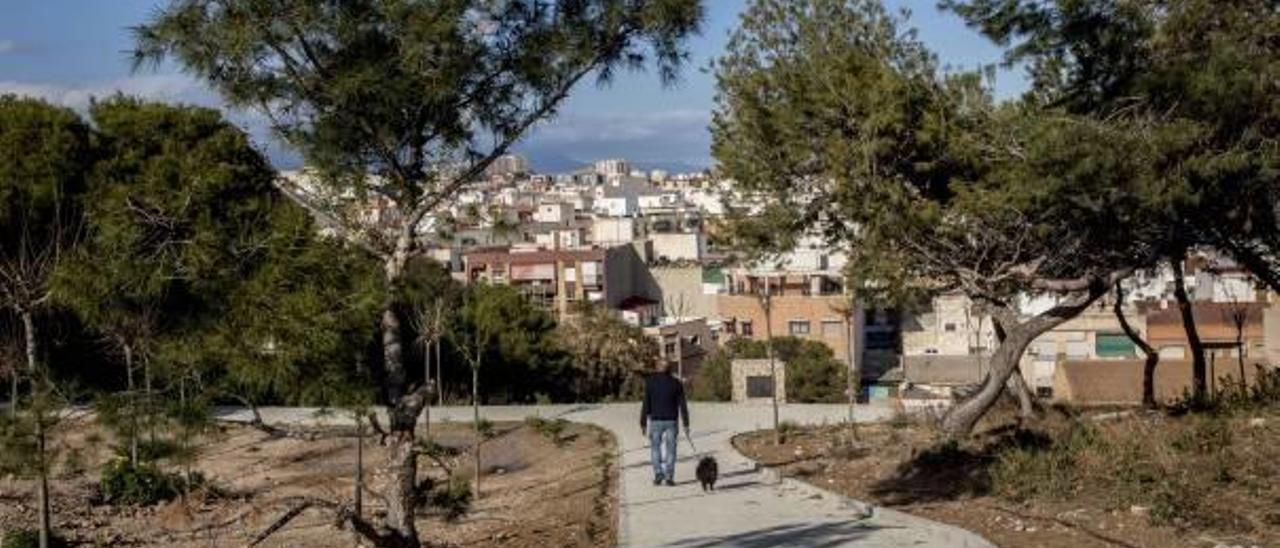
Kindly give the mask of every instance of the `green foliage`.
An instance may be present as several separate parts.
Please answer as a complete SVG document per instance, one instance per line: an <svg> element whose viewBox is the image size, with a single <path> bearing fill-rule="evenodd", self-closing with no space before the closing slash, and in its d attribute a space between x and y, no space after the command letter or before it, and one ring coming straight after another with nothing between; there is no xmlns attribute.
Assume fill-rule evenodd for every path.
<svg viewBox="0 0 1280 548"><path fill-rule="evenodd" d="M39 531L36 529L11 529L5 531L2 537L0 535L0 548L39 548ZM50 536L49 541L49 548L61 548L71 545L60 537L55 534Z"/></svg>
<svg viewBox="0 0 1280 548"><path fill-rule="evenodd" d="M156 378L177 377L202 368L206 379L224 381L226 389L255 398L313 403L335 398L334 389L352 384L350 364L363 356L363 344L371 335L370 319L377 307L378 279L372 261L336 242L319 238L307 214L274 190L275 172L244 133L210 109L164 105L118 96L94 104L90 111L97 131L96 161L89 179L84 242L59 264L54 277L54 295L138 365L146 362ZM139 401L129 403L136 413Z"/></svg>
<svg viewBox="0 0 1280 548"><path fill-rule="evenodd" d="M1280 189L1274 181L1280 154L1274 142L1280 133L1280 96L1276 76L1280 74L1280 47L1273 38L1280 16L1271 3L1251 0L1224 2L1209 0L1115 2L1103 0L1057 0L1050 2L1024 2L1012 0L948 0L943 4L1006 49L1007 62L1027 65L1035 80L1026 102L1063 108L1075 115L1112 120L1144 120L1174 128L1185 138L1172 143L1152 135L1137 136L1158 148L1174 149L1153 167L1170 192L1152 195L1169 234L1166 244L1175 249L1204 243L1232 254L1274 288L1280 287L1280 229L1274 208L1253 205L1275 202Z"/></svg>
<svg viewBox="0 0 1280 548"><path fill-rule="evenodd" d="M550 314L534 305L512 287L477 284L466 288L461 307L448 335L468 366L480 368L482 395L492 400L496 397L501 401L528 401L537 393L566 393L563 379L564 363L554 337L555 322Z"/></svg>
<svg viewBox="0 0 1280 548"><path fill-rule="evenodd" d="M471 483L468 477L457 475L450 475L447 481L433 487L429 493L427 501L429 505L442 511L446 520L452 521L466 514L470 509L473 496L471 489Z"/></svg>
<svg viewBox="0 0 1280 548"><path fill-rule="evenodd" d="M366 0L340 5L323 2L302 2L284 9L238 0L230 2L174 1L159 9L147 23L135 29L138 64L171 57L217 90L231 105L269 109L278 131L315 169L363 178L366 173L386 173L392 178L387 194L410 212L445 165L454 159L489 155L483 144L496 137L503 149L536 121L548 116L576 81L592 72L605 81L620 67L638 68L652 57L664 79L670 80L684 59L680 42L697 28L703 12L699 2L688 0L637 3L614 0L562 3L452 1L429 3L388 3Z"/></svg>
<svg viewBox="0 0 1280 548"><path fill-rule="evenodd" d="M0 259L11 261L25 253L29 257L53 242L68 243L73 235L79 196L84 192L88 173L93 160L90 128L70 109L52 106L41 100L0 94Z"/></svg>
<svg viewBox="0 0 1280 548"><path fill-rule="evenodd" d="M652 369L659 359L658 345L638 327L630 325L603 308L589 303L584 303L575 310L575 315L561 323L556 330L556 340L567 356L570 369L567 373L573 378L573 394L576 399L590 401L628 396L629 381Z"/></svg>
<svg viewBox="0 0 1280 548"><path fill-rule="evenodd" d="M476 423L475 428L482 440L488 440L494 438L498 434L492 421L482 418Z"/></svg>
<svg viewBox="0 0 1280 548"><path fill-rule="evenodd" d="M563 435L570 422L562 418L558 418L549 420L538 417L530 417L525 420L526 425L550 441L557 447L563 447L572 439Z"/></svg>
<svg viewBox="0 0 1280 548"><path fill-rule="evenodd" d="M185 484L181 475L163 472L153 464L144 463L134 467L127 459L115 458L103 468L99 484L99 492L104 502L115 505L138 505L147 506L170 500L180 495Z"/></svg>
<svg viewBox="0 0 1280 548"><path fill-rule="evenodd" d="M834 358L831 348L818 341L787 336L773 338L773 351L779 365L785 364L787 401L801 403L830 403L844 401L845 382L847 366ZM727 342L725 352L729 360L735 358L760 359L767 357L766 343L761 340L739 338Z"/></svg>
<svg viewBox="0 0 1280 548"><path fill-rule="evenodd" d="M690 380L690 400L729 402L732 398L731 357L727 352L717 350L701 364L696 375Z"/></svg>
<svg viewBox="0 0 1280 548"><path fill-rule="evenodd" d="M783 420L778 424L777 432L784 437L801 431L802 429L798 422L791 420Z"/></svg>

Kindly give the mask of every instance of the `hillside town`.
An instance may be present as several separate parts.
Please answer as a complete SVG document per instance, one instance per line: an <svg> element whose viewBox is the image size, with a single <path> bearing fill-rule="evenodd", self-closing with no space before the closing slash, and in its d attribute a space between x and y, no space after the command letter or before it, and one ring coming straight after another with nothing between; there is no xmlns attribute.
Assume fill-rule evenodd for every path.
<svg viewBox="0 0 1280 548"><path fill-rule="evenodd" d="M4 0L0 26L0 548L84 546L394 548L454 547L1238 548L1280 544L1280 0L115 0L111 2Z"/></svg>
<svg viewBox="0 0 1280 548"><path fill-rule="evenodd" d="M735 246L725 231L729 212L758 210L758 199L734 191L733 182L710 171L683 173L638 169L625 159L604 159L565 175L536 173L522 155L506 155L496 160L478 183L461 195L453 207L419 226L420 244L460 282L508 285L561 320L571 319L582 303L592 303L645 332L684 379L697 377L701 362L729 340L788 336L820 342L861 378L857 401L888 401L906 407L944 405L983 381L997 336L990 315L960 292L939 295L916 307L869 309L845 283L846 252L813 235L785 253L758 260ZM1019 371L1038 399L1087 405L1141 404L1144 355L1118 319L1113 291L1083 313L1034 339L1021 359ZM1182 280L1215 383L1252 379L1259 367L1280 362L1280 307L1272 291L1227 257L1206 247L1185 260ZM1173 402L1192 388L1191 353L1178 306L1172 269L1166 266L1125 281L1119 310L1136 336L1155 349L1160 364L1155 377L1157 398ZM370 230L394 226L401 216L392 202L376 199L350 206ZM1054 294L1022 294L1018 309L1029 318L1058 304ZM768 399L772 394L767 385L754 398ZM306 182L303 172L287 176ZM751 373L734 373L744 383ZM766 293L772 310L765 313Z"/></svg>

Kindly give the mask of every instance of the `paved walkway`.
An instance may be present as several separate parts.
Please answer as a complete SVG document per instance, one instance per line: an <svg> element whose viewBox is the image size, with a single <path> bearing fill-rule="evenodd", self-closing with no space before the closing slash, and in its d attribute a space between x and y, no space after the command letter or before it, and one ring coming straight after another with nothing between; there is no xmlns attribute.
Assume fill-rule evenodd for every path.
<svg viewBox="0 0 1280 548"><path fill-rule="evenodd" d="M697 449L718 458L721 479L714 493L704 494L693 476L696 460L682 434L675 487L653 486L647 438L639 433L639 403L602 405L492 406L482 408L482 416L492 421L519 420L532 415L591 423L613 431L618 441L622 467L619 546L662 546L687 548L720 546L753 547L795 546L849 547L931 547L988 548L994 545L965 530L883 508L872 508L791 480L779 482L771 473L756 470L755 465L732 448L730 441L734 434L772 426L770 406L695 403L691 405L692 433ZM848 416L845 405L791 405L781 407L781 418L804 424L836 423ZM294 423L314 421L312 410L270 408L261 410L267 423ZM466 407L432 408L431 420L471 421L471 409ZM861 422L888 417L888 408L859 406L856 417ZM248 418L242 411L224 418Z"/></svg>

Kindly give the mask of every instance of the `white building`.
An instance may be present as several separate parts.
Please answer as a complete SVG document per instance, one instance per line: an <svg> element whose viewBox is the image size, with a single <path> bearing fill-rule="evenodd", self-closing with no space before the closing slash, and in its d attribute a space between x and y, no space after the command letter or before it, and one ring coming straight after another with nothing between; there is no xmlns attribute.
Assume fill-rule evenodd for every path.
<svg viewBox="0 0 1280 548"><path fill-rule="evenodd" d="M632 170L630 162L624 159L605 159L603 160L598 160L593 163L593 171L597 174L605 176L617 176L628 175Z"/></svg>
<svg viewBox="0 0 1280 548"><path fill-rule="evenodd" d="M706 253L706 244L705 235L700 232L694 232L684 233L677 232L673 233L653 233L649 235L652 246L654 258L658 260L673 261L701 261Z"/></svg>
<svg viewBox="0 0 1280 548"><path fill-rule="evenodd" d="M567 224L573 220L575 216L574 206L570 203L558 202L544 203L539 204L533 213L533 220L542 223Z"/></svg>
<svg viewBox="0 0 1280 548"><path fill-rule="evenodd" d="M644 234L642 221L633 217L615 217L598 217L592 221L591 230L591 243L598 246L608 246L625 244L641 238Z"/></svg>

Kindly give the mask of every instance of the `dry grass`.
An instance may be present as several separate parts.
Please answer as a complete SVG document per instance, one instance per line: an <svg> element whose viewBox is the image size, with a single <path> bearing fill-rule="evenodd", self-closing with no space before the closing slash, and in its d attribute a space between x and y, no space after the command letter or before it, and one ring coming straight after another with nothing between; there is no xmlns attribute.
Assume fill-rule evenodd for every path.
<svg viewBox="0 0 1280 548"><path fill-rule="evenodd" d="M242 546L293 507L300 496L337 501L350 501L353 485L355 439L322 435L314 440L272 437L250 428L229 427L206 443L196 467L229 497L193 497L154 507L113 507L96 501L97 470L110 453L103 442L83 446L78 462L58 469L66 471L52 484L55 527L71 539L88 545L171 546ZM482 444L483 490L466 515L450 516L444 507L426 508L417 523L424 538L438 546L609 546L615 538L617 469L611 458L616 448L612 436L596 427L573 423L562 424L554 441L520 423L499 423L493 428L498 435ZM475 438L470 423L433 424L432 440L440 446L444 468L431 459L420 459L420 478L433 478L445 491L450 484L446 468L470 478L473 463L468 449ZM332 511L309 508L266 541L262 546L352 546L352 532L335 529ZM0 478L0 531L30 526L35 517L30 481ZM381 488L387 478L378 468L386 454L374 439L365 440L366 480ZM380 499L370 494L365 499L365 516L377 518L383 511ZM74 429L71 442L83 442L85 434L98 431L90 422Z"/></svg>
<svg viewBox="0 0 1280 548"><path fill-rule="evenodd" d="M828 489L970 528L1003 546L1147 546L1280 545L1280 405L1254 403L1180 415L1138 412L1111 414L1107 420L1097 420L1098 412L1061 408L1049 409L1042 420L1019 425L1011 408L1003 408L982 421L978 435L962 443L946 442L927 422L900 418L883 424L859 428L855 440L846 427L827 427L791 433L789 444L773 446L771 432L751 433L734 441L744 453Z"/></svg>

